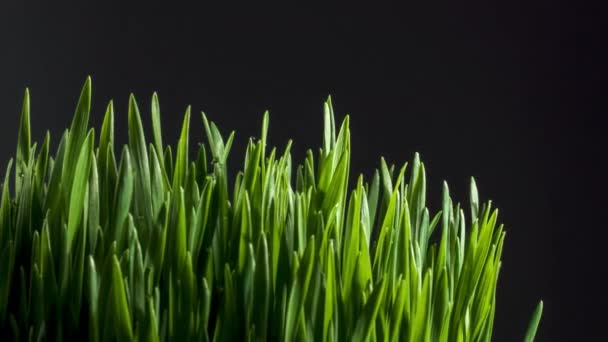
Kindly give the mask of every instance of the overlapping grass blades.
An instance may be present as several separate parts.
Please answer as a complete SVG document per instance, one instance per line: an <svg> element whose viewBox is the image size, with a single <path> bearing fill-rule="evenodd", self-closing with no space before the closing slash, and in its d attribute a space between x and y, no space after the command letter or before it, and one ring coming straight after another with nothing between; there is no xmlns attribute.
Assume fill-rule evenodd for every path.
<svg viewBox="0 0 608 342"><path fill-rule="evenodd" d="M85 337L92 341L127 340L158 341L308 340L347 341L490 341L492 336L496 287L505 233L490 202L480 204L475 182L471 180L469 215L459 204L454 204L444 183L442 211L433 214L427 209L425 167L416 154L406 180L406 165L397 170L383 161L368 184L360 176L354 189L349 190L350 136L348 116L337 129L330 98L325 104L323 144L316 158L310 150L301 165L293 166L289 145L282 151L267 148L268 112L263 117L260 139L248 141L243 169L234 179L227 179L227 164L234 134L225 139L215 124L201 115L209 144L200 146L196 160L189 160L190 107L186 113L176 150L163 145L158 96L152 96L151 117L154 143L146 143L136 98L130 97L128 111L129 144L117 152L114 140L114 104L108 105L99 137L88 126L92 82L87 78L70 128L62 135L55 155L49 154L49 133L40 148L30 142L29 93L25 94L16 158L8 163L0 203L0 330L14 337L31 340ZM525 335L526 342L533 340L542 309L541 302ZM513 329L525 330L516 321Z"/></svg>

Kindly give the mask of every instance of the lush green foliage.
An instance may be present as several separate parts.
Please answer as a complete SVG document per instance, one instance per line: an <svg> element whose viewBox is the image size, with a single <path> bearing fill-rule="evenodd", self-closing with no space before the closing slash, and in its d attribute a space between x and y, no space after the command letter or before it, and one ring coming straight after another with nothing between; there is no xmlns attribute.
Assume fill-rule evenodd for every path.
<svg viewBox="0 0 608 342"><path fill-rule="evenodd" d="M92 84L87 78L70 128L62 136L55 156L49 154L49 133L39 149L30 141L29 94L25 94L16 158L8 163L0 203L0 329L21 339L84 337L94 340L206 340L229 341L251 340L410 341L489 341L492 335L496 286L505 234L490 203L480 204L475 182L471 179L469 219L459 204L454 204L444 183L442 211L432 215L425 205L426 185L425 167L416 154L407 178L405 165L398 170L383 161L368 184L359 176L355 189L349 190L350 137L348 116L337 130L330 98L324 105L324 137L317 159L310 150L303 164L293 168L289 143L283 152L267 149L268 114L264 114L260 138L248 141L243 170L233 180L227 179L227 163L234 134L224 139L215 124L201 115L209 145L200 145L196 160L189 160L190 108L186 112L176 150L162 143L158 96L152 96L151 116L153 143L147 145L137 103L131 95L128 111L128 144L115 154L113 103L108 104L100 134L88 128ZM543 308L540 303L525 338L532 341Z"/></svg>

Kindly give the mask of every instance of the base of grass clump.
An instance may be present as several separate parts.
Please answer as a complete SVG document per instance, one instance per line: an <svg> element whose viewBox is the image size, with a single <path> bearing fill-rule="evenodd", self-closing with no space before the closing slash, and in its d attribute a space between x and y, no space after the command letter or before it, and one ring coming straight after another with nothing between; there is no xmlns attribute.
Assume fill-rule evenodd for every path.
<svg viewBox="0 0 608 342"><path fill-rule="evenodd" d="M157 95L152 96L151 117L154 139L147 145L136 100L130 96L128 112L128 145L118 150L114 140L114 107L109 102L99 136L88 125L92 84L87 78L70 128L62 135L55 155L49 154L49 133L39 147L30 141L29 95L26 90L15 160L8 163L0 204L0 330L16 339L55 340L83 336L93 341L120 340L200 340L229 341L253 340L404 341L491 341L495 309L496 288L505 233L490 202L481 204L472 178L468 210L453 202L444 182L442 211L432 214L427 208L425 167L416 154L413 164L396 169L383 160L369 183L360 176L354 189L348 189L350 150L349 117L337 129L330 99L324 105L324 132L322 146L316 158L310 150L302 164L293 166L289 145L281 152L267 147L268 114L264 114L260 139L249 141L242 169L233 180L227 178L227 163L234 134L225 139L214 123L201 116L209 144L200 146L196 160L189 160L190 108L186 112L177 147L163 145ZM540 302L524 340L532 341L543 309ZM439 235L438 243L431 243L432 234Z"/></svg>

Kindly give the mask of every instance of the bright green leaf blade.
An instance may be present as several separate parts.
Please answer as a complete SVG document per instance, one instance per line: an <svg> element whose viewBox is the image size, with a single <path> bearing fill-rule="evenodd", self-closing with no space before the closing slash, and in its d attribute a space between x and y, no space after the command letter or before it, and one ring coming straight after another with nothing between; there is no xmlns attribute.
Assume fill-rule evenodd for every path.
<svg viewBox="0 0 608 342"><path fill-rule="evenodd" d="M70 184L75 174L76 164L83 144L86 138L91 102L91 78L87 77L81 92L75 112L69 131L66 148L66 154L63 159L62 178L62 184Z"/></svg>
<svg viewBox="0 0 608 342"><path fill-rule="evenodd" d="M82 146L75 170L75 177L72 184L70 197L67 238L67 244L68 250L71 250L74 238L78 228L80 226L84 205L85 194L88 190L88 182L93 158L94 132L91 130Z"/></svg>
<svg viewBox="0 0 608 342"><path fill-rule="evenodd" d="M112 295L111 299L113 302L113 322L107 322L107 324L112 324L120 341L131 341L133 338L133 333L130 315L125 291L125 287L119 261L117 257L113 255L112 274L112 286L111 291Z"/></svg>

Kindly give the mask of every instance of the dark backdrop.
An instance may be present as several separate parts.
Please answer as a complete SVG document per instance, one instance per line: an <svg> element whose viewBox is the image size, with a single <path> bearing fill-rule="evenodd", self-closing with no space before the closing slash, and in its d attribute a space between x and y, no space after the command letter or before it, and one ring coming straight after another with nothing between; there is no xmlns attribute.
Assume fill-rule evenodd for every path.
<svg viewBox="0 0 608 342"><path fill-rule="evenodd" d="M322 102L331 93L339 120L347 112L351 117L354 174L371 172L383 154L390 162L401 164L418 151L427 165L431 208L438 209L442 180L448 180L454 197L466 204L469 176L475 176L483 198L495 201L507 230L498 294L495 335L496 341L519 341L538 298L545 299L545 310L538 341L575 340L591 336L595 321L592 307L601 307L592 290L598 286L589 276L606 268L592 263L601 254L589 244L602 228L594 218L603 214L599 199L600 162L604 155L600 143L603 129L591 100L595 88L586 79L603 80L604 66L592 64L601 60L593 34L597 11L590 5L584 12L567 8L552 1L523 2L454 2L408 1L400 6L378 4L315 7L299 4L234 6L227 8L175 5L162 7L149 2L137 5L109 3L60 5L4 0L0 6L0 109L1 116L0 161L3 166L15 152L19 112L24 87L30 86L33 138L40 142L46 129L51 130L55 149L60 134L69 124L80 88L86 75L93 75L93 103L92 124L100 128L105 103L114 98L117 109L117 135L126 141L126 104L129 93L134 91L145 114L153 91L159 91L165 140L175 143L185 106L191 104L196 114L203 110L225 131L237 130L233 161L242 157L247 137L258 134L263 110L271 110L270 142L281 147L293 137L295 158L300 160L307 147L320 147L322 127ZM200 116L195 114L191 128L193 142L204 139Z"/></svg>

